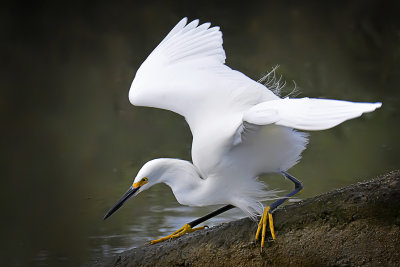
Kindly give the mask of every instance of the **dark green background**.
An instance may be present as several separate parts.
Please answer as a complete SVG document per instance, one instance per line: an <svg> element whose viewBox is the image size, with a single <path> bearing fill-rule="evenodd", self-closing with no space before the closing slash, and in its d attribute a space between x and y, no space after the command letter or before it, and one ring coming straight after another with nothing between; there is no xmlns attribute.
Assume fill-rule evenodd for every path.
<svg viewBox="0 0 400 267"><path fill-rule="evenodd" d="M190 160L191 133L183 118L171 112L130 106L128 92L134 73L146 57L176 23L184 16L221 26L228 65L257 80L276 65L280 65L278 71L288 83L287 90L291 90L294 80L301 92L300 97L320 97L358 101L382 101L384 106L380 110L326 131L312 133L310 145L301 162L290 171L306 184L303 197L308 197L389 171L399 167L399 132L400 22L396 1L365 1L252 1L217 1L213 3L181 1L81 1L16 1L1 5L0 80L1 152L1 256L2 266L62 265L73 266L85 264L97 257L142 244L146 240L163 235L179 227L191 218L204 214L208 209L180 208L167 186L159 186L132 200L107 221L102 222L103 215L129 186L141 165L154 157L177 157ZM292 185L278 176L264 178L274 188L289 190ZM238 212L213 220L211 224L243 215Z"/></svg>

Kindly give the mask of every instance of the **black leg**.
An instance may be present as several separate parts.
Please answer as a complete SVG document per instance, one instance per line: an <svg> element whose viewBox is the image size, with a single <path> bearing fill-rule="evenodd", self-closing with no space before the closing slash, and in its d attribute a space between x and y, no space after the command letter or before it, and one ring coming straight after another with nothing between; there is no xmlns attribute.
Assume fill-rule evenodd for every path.
<svg viewBox="0 0 400 267"><path fill-rule="evenodd" d="M295 189L284 197L282 198L270 205L270 211L272 211L275 209L285 201L292 196L296 194L303 189L303 184L293 176L286 172L282 171L281 173L295 184ZM229 210L235 207L236 206L231 205L227 205L223 207L200 218L197 219L187 224L192 227L192 228L201 223L209 219Z"/></svg>
<svg viewBox="0 0 400 267"><path fill-rule="evenodd" d="M289 198L294 195L301 191L303 187L303 184L293 176L286 172L282 171L281 173L295 184L295 189L284 197L282 198L270 205L270 211L272 211L278 207L280 205ZM192 228L201 223L209 219L229 210L235 207L236 206L231 205L227 205L223 207L200 218L197 219L187 224L192 227Z"/></svg>
<svg viewBox="0 0 400 267"><path fill-rule="evenodd" d="M187 233L190 233L195 231L200 230L205 228L205 226L201 226L196 228L193 227L209 219L218 215L235 207L235 206L231 205L227 205L219 209L204 216L184 225L184 226L170 235L156 240L151 241L150 244L154 244L165 241L166 240L173 239L181 236Z"/></svg>
<svg viewBox="0 0 400 267"><path fill-rule="evenodd" d="M189 226L193 228L194 227L199 224L209 219L218 215L231 209L235 207L236 206L231 205L227 205L223 207L202 217L197 219L193 221L188 223Z"/></svg>
<svg viewBox="0 0 400 267"><path fill-rule="evenodd" d="M295 189L291 192L281 199L278 200L270 205L270 211L272 211L274 210L285 201L292 196L298 193L302 190L303 186L303 184L298 180L294 177L288 173L284 171L281 171L282 174L287 178L293 182L295 186Z"/></svg>
<svg viewBox="0 0 400 267"><path fill-rule="evenodd" d="M181 236L187 233L190 233L199 230L204 229L204 226L193 228L197 225L209 219L218 215L235 207L235 206L229 204L220 208L219 209L204 216L186 224L181 228L170 235L156 240L151 241L150 244L158 243L169 239L173 239ZM296 194L303 188L303 184L294 177L287 173L282 170L282 174L287 178L291 180L295 185L295 190L288 194L284 197L275 202L264 211L263 219L266 214L269 216L269 220L271 231L271 235L275 240L275 237L273 229L272 216L271 212L284 202L286 200L292 196ZM262 226L263 226L262 239L262 243L261 247L263 247L265 235L265 224L262 224L263 220L261 219L257 230L256 237L256 241ZM266 216L264 220L268 220Z"/></svg>

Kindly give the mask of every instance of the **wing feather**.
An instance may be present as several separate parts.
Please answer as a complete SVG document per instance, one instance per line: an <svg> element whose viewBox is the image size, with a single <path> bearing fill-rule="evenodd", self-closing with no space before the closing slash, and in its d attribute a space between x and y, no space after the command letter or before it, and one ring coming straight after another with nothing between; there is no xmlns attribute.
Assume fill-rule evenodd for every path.
<svg viewBox="0 0 400 267"><path fill-rule="evenodd" d="M191 118L199 118L198 113L202 112L203 123L208 121L204 119L207 115L213 119L222 114L232 114L233 109L237 112L247 110L252 105L271 99L279 98L260 84L256 82L239 72L231 69L225 65L225 52L222 45L223 43L222 34L219 27L211 27L210 22L199 25L199 21L195 20L187 24L188 19L184 18L173 28L142 64L138 70L130 88L129 97L131 103L135 105L162 108L176 112L184 116L191 127L198 122ZM237 118L237 124L241 122L241 113ZM206 115L203 108L208 107Z"/></svg>
<svg viewBox="0 0 400 267"><path fill-rule="evenodd" d="M371 112L380 107L382 103L363 103L338 100L305 98L297 99L284 98L284 99L274 100L260 103L252 107L244 113L242 123L235 132L233 140L233 145L237 145L246 141L246 139L251 139L253 135L257 134L261 127L265 125L278 125L292 128L300 130L323 130L331 128L347 120L358 117L367 112Z"/></svg>
<svg viewBox="0 0 400 267"><path fill-rule="evenodd" d="M310 98L292 99L286 98L283 99L265 102L256 105L248 110L243 117L244 121L258 125L276 124L302 130L323 130L331 128L347 120L358 117L367 112L371 112L380 107L382 103L357 103L348 101Z"/></svg>
<svg viewBox="0 0 400 267"><path fill-rule="evenodd" d="M333 127L347 120L357 117L366 112L370 112L380 107L382 103L358 103L336 100L303 98L299 99L281 99L261 85L240 72L231 69L225 65L225 52L222 46L223 42L222 35L219 27L210 27L211 23L204 23L200 25L198 19L188 23L187 18L183 18L167 35L142 64L138 70L130 88L129 97L132 104L166 109L179 113L185 117L192 131L200 124L206 128L225 120L229 116L233 129L226 129L226 136L234 134L234 143L239 144L245 135L256 132L258 127L251 126L274 124L304 130L321 130Z"/></svg>
<svg viewBox="0 0 400 267"><path fill-rule="evenodd" d="M176 25L167 35L162 41L160 44L160 45L164 43L168 40L173 36L183 29L187 23L187 17L184 18L176 24Z"/></svg>
<svg viewBox="0 0 400 267"><path fill-rule="evenodd" d="M219 29L219 27L215 27L209 28L211 24L206 22L198 27L199 21L195 20L186 25L181 24L182 21L187 21L186 19L182 19L173 29L148 58L146 61L150 60L154 57L158 57L160 52L161 53L168 57L168 63L179 63L180 61L189 59L192 57L200 58L206 56L214 56L222 65L225 61L225 53L222 47L223 40L222 39L222 34Z"/></svg>

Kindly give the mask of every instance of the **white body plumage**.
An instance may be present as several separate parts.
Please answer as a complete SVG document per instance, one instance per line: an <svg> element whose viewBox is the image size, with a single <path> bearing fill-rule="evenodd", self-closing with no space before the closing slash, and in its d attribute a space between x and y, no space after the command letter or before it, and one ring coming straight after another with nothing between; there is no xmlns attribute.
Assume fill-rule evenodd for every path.
<svg viewBox="0 0 400 267"><path fill-rule="evenodd" d="M250 215L261 214L263 207L260 202L275 197L275 191L266 189L265 184L256 179L260 174L280 172L288 169L297 163L307 143L307 134L294 130L321 130L330 128L345 121L359 116L365 112L370 112L381 106L381 103L357 103L335 100L300 98L302 99L281 99L263 85L232 69L225 65L225 53L222 46L222 34L217 27L209 28L209 22L198 26L198 19L188 24L186 18L179 22L141 65L132 83L129 93L130 102L135 105L160 108L173 111L185 117L193 134L192 155L193 164L187 161L175 159L155 159L145 164L136 176L134 183L140 182L143 177L148 177L148 182L140 187L139 191L143 191L158 183L163 182L170 186L180 204L195 206L222 204L231 204L238 207Z"/></svg>

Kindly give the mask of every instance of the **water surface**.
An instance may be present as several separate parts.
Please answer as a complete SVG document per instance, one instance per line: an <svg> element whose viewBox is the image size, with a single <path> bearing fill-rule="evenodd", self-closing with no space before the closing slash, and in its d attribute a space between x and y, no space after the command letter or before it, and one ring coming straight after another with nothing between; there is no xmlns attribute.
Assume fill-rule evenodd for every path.
<svg viewBox="0 0 400 267"><path fill-rule="evenodd" d="M167 185L157 186L133 199L105 222L102 217L127 189L141 166L148 160L158 157L172 157L190 160L191 134L183 118L171 112L130 106L127 95L131 81L139 65L172 27L184 16L221 26L229 66L257 79L276 65L280 65L277 73L283 75L290 93L295 80L301 96L318 97L359 101L381 101L385 104L380 110L326 131L312 133L302 161L289 171L305 183L303 199L399 168L398 152L399 148L398 135L399 127L400 27L395 5L388 1L365 1L361 7L356 1L300 5L290 2L241 5L210 4L187 6L168 1L159 4L124 2L82 4L73 2L21 5L14 3L7 6L0 17L6 40L3 44L0 105L2 121L2 166L3 174L0 198L3 204L1 227L3 233L0 251L4 266L80 266L98 257L109 256L173 232L184 224L219 207L195 208L179 206ZM274 189L290 190L293 185L278 175L262 177ZM242 212L233 210L207 223L213 225L243 216Z"/></svg>

